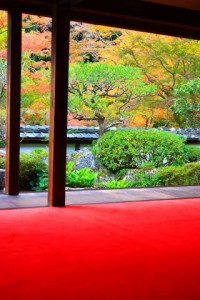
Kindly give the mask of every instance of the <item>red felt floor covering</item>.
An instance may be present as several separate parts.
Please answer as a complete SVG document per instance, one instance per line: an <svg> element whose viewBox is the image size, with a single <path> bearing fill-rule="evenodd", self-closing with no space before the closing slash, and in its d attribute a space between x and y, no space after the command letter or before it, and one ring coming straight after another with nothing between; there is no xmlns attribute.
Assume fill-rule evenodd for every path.
<svg viewBox="0 0 200 300"><path fill-rule="evenodd" d="M44 300L48 299L89 300L194 300L200 300L200 198L192 199L160 201L128 203L73 206L62 208L43 208L0 211L0 300Z"/></svg>

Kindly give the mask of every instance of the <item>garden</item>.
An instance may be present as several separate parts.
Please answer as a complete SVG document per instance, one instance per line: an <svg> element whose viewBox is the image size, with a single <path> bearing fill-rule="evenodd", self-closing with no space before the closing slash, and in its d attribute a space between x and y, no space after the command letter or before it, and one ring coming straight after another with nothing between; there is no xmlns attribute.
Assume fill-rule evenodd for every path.
<svg viewBox="0 0 200 300"><path fill-rule="evenodd" d="M127 188L140 187L163 186L190 185L196 185L200 184L200 148L193 146L189 146L185 145L185 138L172 133L164 132L153 130L148 131L144 130L127 130L121 131L115 130L106 133L95 143L91 149L84 149L73 153L67 156L66 175L66 188ZM20 191L40 191L47 190L48 186L48 150L36 149L27 154L21 152L20 159ZM5 168L5 158L0 157L0 168Z"/></svg>
<svg viewBox="0 0 200 300"><path fill-rule="evenodd" d="M71 155L67 155L66 176L66 188L120 188L183 185L195 185L200 183L200 147L187 146L185 138L172 133L154 130L153 128L199 128L200 120L200 46L199 41L194 40L120 29L77 22L70 22L70 42L68 94L68 111L66 117L69 126L91 126L99 127L99 138L90 149L80 150ZM51 62L51 39L52 23L50 18L22 14L22 60L21 95L21 125L49 125ZM20 153L20 191L37 191L46 190L48 186L48 150L38 148L28 153ZM7 53L7 15L5 11L0 11L0 146L5 145L6 91ZM5 158L0 156L0 168L5 169ZM136 128L129 131L122 128ZM122 130L112 130L120 126Z"/></svg>

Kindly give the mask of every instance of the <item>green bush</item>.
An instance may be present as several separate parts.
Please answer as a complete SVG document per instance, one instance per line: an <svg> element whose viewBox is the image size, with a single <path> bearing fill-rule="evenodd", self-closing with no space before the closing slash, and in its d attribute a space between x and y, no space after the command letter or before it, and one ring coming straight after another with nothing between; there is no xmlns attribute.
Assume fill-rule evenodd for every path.
<svg viewBox="0 0 200 300"><path fill-rule="evenodd" d="M102 188L108 188L112 189L113 187L113 189L122 188L128 188L129 186L129 182L125 180L121 179L123 180L117 180L113 179L103 184L100 184L99 187Z"/></svg>
<svg viewBox="0 0 200 300"><path fill-rule="evenodd" d="M159 184L159 182L156 176L155 175L146 173L145 170L141 170L143 169L139 170L135 173L135 180L129 182L129 187L133 188L134 187L145 187L158 186Z"/></svg>
<svg viewBox="0 0 200 300"><path fill-rule="evenodd" d="M5 169L5 157L0 157L0 169Z"/></svg>
<svg viewBox="0 0 200 300"><path fill-rule="evenodd" d="M200 161L200 147L192 146L186 146L188 153L188 158L189 162L196 162Z"/></svg>
<svg viewBox="0 0 200 300"><path fill-rule="evenodd" d="M175 165L180 165L187 161L186 149L184 144L185 138L172 133L153 130L118 130L106 132L98 142L98 147L97 156L101 163L109 170L113 172L117 172L123 169L131 169L140 168L140 166L146 163L151 163L157 168L162 166Z"/></svg>
<svg viewBox="0 0 200 300"><path fill-rule="evenodd" d="M20 186L20 190L26 191L35 190L36 190L39 184L40 178L44 171L47 172L47 165L44 161L43 157L39 158L38 156L35 156L30 153L30 154L25 153L21 153L20 156L20 175L19 173L20 178L19 182Z"/></svg>
<svg viewBox="0 0 200 300"><path fill-rule="evenodd" d="M191 185L200 184L200 162L195 162L191 163L188 163L182 166L171 166L160 168L159 168L154 176L156 179L159 185L164 186L188 185Z"/></svg>
<svg viewBox="0 0 200 300"><path fill-rule="evenodd" d="M20 165L19 182L20 190L22 191L41 190L45 189L43 184L42 183L44 177L48 178L47 169L47 165L45 161L46 159L46 152L42 153L39 149L36 151L34 150L29 153L21 153L20 156ZM0 169L5 169L5 157L0 157ZM48 181L47 178L46 181ZM45 185L48 186L48 184Z"/></svg>
<svg viewBox="0 0 200 300"><path fill-rule="evenodd" d="M90 168L81 168L83 169L73 171L74 162L70 161L67 165L66 170L66 185L69 187L75 187L73 188L80 187L93 187L95 178L96 178L97 174L98 173L92 172L91 173Z"/></svg>
<svg viewBox="0 0 200 300"><path fill-rule="evenodd" d="M42 171L40 171L38 175L39 175L36 181L34 181L34 183L32 187L32 190L37 191L44 191L48 189L48 169L47 164Z"/></svg>

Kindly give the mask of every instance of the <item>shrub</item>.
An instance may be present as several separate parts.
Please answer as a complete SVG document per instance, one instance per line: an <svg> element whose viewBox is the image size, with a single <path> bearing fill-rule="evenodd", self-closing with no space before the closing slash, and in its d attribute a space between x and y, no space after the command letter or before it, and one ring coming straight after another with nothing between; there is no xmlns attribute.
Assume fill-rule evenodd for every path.
<svg viewBox="0 0 200 300"><path fill-rule="evenodd" d="M172 133L153 130L118 130L106 132L98 142L98 147L97 156L101 163L108 169L113 172L117 172L123 169L131 169L140 168L140 166L146 163L151 163L156 167L172 165L181 165L187 160L186 155L186 149L184 144L185 138Z"/></svg>
<svg viewBox="0 0 200 300"><path fill-rule="evenodd" d="M125 180L121 179L123 180L117 180L113 179L101 185L99 185L99 187L104 188L109 188L111 189L114 188L112 189L116 188L114 189L119 188L128 188L129 186L129 182Z"/></svg>
<svg viewBox="0 0 200 300"><path fill-rule="evenodd" d="M42 185L42 181L44 181L44 177L48 178L47 171L47 164L45 163L46 157L46 153L45 151L44 153L42 149L36 149L38 150L34 150L29 153L21 153L20 156L20 165L19 182L20 190L25 191L37 190L41 190L45 189L43 183ZM0 157L0 169L5 169L5 157ZM46 184L47 188L48 184ZM48 181L47 178L46 181Z"/></svg>
<svg viewBox="0 0 200 300"><path fill-rule="evenodd" d="M192 146L186 146L188 153L188 158L189 162L195 162L200 161L200 147Z"/></svg>
<svg viewBox="0 0 200 300"><path fill-rule="evenodd" d="M144 170L138 170L135 174L135 180L129 182L129 187L145 187L158 186L159 184L159 182L156 176L155 175L146 173L144 168Z"/></svg>
<svg viewBox="0 0 200 300"><path fill-rule="evenodd" d="M188 163L182 166L171 166L165 167L158 169L156 174L154 175L160 185L168 186L183 185L191 185L200 184L200 162L194 162L192 163Z"/></svg>
<svg viewBox="0 0 200 300"><path fill-rule="evenodd" d="M38 157L31 154L20 153L20 180L19 185L20 183L20 190L28 191L29 190L35 190L39 183L40 177L43 174L44 170L47 172L47 166L45 162L44 163L43 158L38 158Z"/></svg>
<svg viewBox="0 0 200 300"><path fill-rule="evenodd" d="M91 187L94 185L94 181L97 175L97 173L93 172L90 171L90 168L83 168L79 170L73 171L74 162L70 161L67 165L66 170L66 185L69 187Z"/></svg>
<svg viewBox="0 0 200 300"><path fill-rule="evenodd" d="M0 169L5 169L5 157L0 157Z"/></svg>
<svg viewBox="0 0 200 300"><path fill-rule="evenodd" d="M39 173L38 179L34 184L33 188L32 189L36 191L42 191L47 190L48 186L48 169L46 165L46 168L42 171Z"/></svg>

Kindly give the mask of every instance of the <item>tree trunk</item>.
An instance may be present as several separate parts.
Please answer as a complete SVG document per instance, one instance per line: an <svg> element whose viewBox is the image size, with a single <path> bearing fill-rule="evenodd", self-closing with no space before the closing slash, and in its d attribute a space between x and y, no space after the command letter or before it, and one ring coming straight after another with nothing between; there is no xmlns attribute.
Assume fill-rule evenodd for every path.
<svg viewBox="0 0 200 300"><path fill-rule="evenodd" d="M105 129L105 123L104 125L105 119L105 117L101 116L101 118L100 116L98 120L99 130L99 134L100 138L104 133Z"/></svg>

